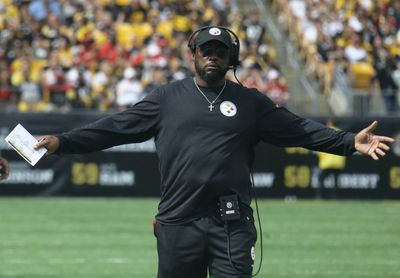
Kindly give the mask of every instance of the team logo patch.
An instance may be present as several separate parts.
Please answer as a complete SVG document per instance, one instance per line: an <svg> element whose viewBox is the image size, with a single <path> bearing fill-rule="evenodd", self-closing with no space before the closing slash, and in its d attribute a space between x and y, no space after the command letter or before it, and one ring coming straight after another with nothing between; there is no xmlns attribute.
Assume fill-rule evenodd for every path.
<svg viewBox="0 0 400 278"><path fill-rule="evenodd" d="M209 34L215 36L219 36L221 34L221 30L218 28L213 27L213 29L212 27L209 31Z"/></svg>
<svg viewBox="0 0 400 278"><path fill-rule="evenodd" d="M232 117L236 115L237 111L235 104L230 101L223 101L220 106L220 110L222 114L228 117Z"/></svg>

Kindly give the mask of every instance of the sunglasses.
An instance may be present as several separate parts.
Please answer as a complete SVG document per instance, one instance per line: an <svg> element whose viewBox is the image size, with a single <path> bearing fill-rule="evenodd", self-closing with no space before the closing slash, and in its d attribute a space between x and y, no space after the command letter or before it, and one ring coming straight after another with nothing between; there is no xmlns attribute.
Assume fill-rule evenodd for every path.
<svg viewBox="0 0 400 278"><path fill-rule="evenodd" d="M201 46L199 47L200 53L203 57L209 57L213 54L215 54L218 58L223 59L225 59L229 54L229 49L224 47L217 47L205 46Z"/></svg>

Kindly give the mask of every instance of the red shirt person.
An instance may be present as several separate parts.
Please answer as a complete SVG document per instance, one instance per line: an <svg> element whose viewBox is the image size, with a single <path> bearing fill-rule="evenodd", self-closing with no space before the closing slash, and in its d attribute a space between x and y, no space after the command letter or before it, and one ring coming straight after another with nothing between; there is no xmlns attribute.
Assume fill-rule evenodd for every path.
<svg viewBox="0 0 400 278"><path fill-rule="evenodd" d="M265 87L265 94L278 106L284 106L288 100L289 98L289 94L287 86L280 80L278 71L274 69L272 69L267 73L268 80Z"/></svg>

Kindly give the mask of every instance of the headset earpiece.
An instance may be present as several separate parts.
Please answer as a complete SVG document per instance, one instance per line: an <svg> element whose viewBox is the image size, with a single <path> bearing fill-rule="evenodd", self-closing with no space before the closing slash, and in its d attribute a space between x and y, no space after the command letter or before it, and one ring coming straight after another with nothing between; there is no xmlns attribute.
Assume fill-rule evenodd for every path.
<svg viewBox="0 0 400 278"><path fill-rule="evenodd" d="M240 43L239 39L234 32L228 29L224 29L227 31L232 35L234 39L233 40L230 49L230 66L235 69L236 67L240 66L239 55L240 47Z"/></svg>
<svg viewBox="0 0 400 278"><path fill-rule="evenodd" d="M227 32L231 35L232 42L229 48L230 53L229 60L229 66L233 68L234 69L240 65L239 56L240 47L240 43L239 39L235 33L229 29L225 27L217 26L206 26L201 28L194 31L190 36L188 40L188 48L192 51L190 52L195 53L196 47L196 45L194 41L198 33L206 29L213 28L218 28L223 30Z"/></svg>

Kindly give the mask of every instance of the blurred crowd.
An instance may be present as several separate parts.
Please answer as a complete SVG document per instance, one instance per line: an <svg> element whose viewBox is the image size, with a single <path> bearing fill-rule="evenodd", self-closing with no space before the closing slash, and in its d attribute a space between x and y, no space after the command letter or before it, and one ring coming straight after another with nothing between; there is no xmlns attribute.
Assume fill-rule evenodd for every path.
<svg viewBox="0 0 400 278"><path fill-rule="evenodd" d="M400 0L271 0L279 15L279 21L295 39L300 50L301 57L304 61L308 72L314 75L319 81L322 90L326 96L330 94L335 81L335 73L339 71L345 75L354 92L380 92L387 112L399 111L400 65Z"/></svg>
<svg viewBox="0 0 400 278"><path fill-rule="evenodd" d="M240 59L243 65L237 72L239 79L246 85L257 88L281 105L285 104L289 96L282 76L274 61L275 52L269 43L265 27L261 22L259 11L254 8L244 12L238 8L236 1L222 0L177 0L173 1L163 0L4 0L0 2L0 111L40 112L55 111L66 112L75 109L89 109L101 111L121 110L135 103L159 85L182 79L193 74L187 40L193 30L206 25L217 25L229 27L237 34L241 42Z"/></svg>

